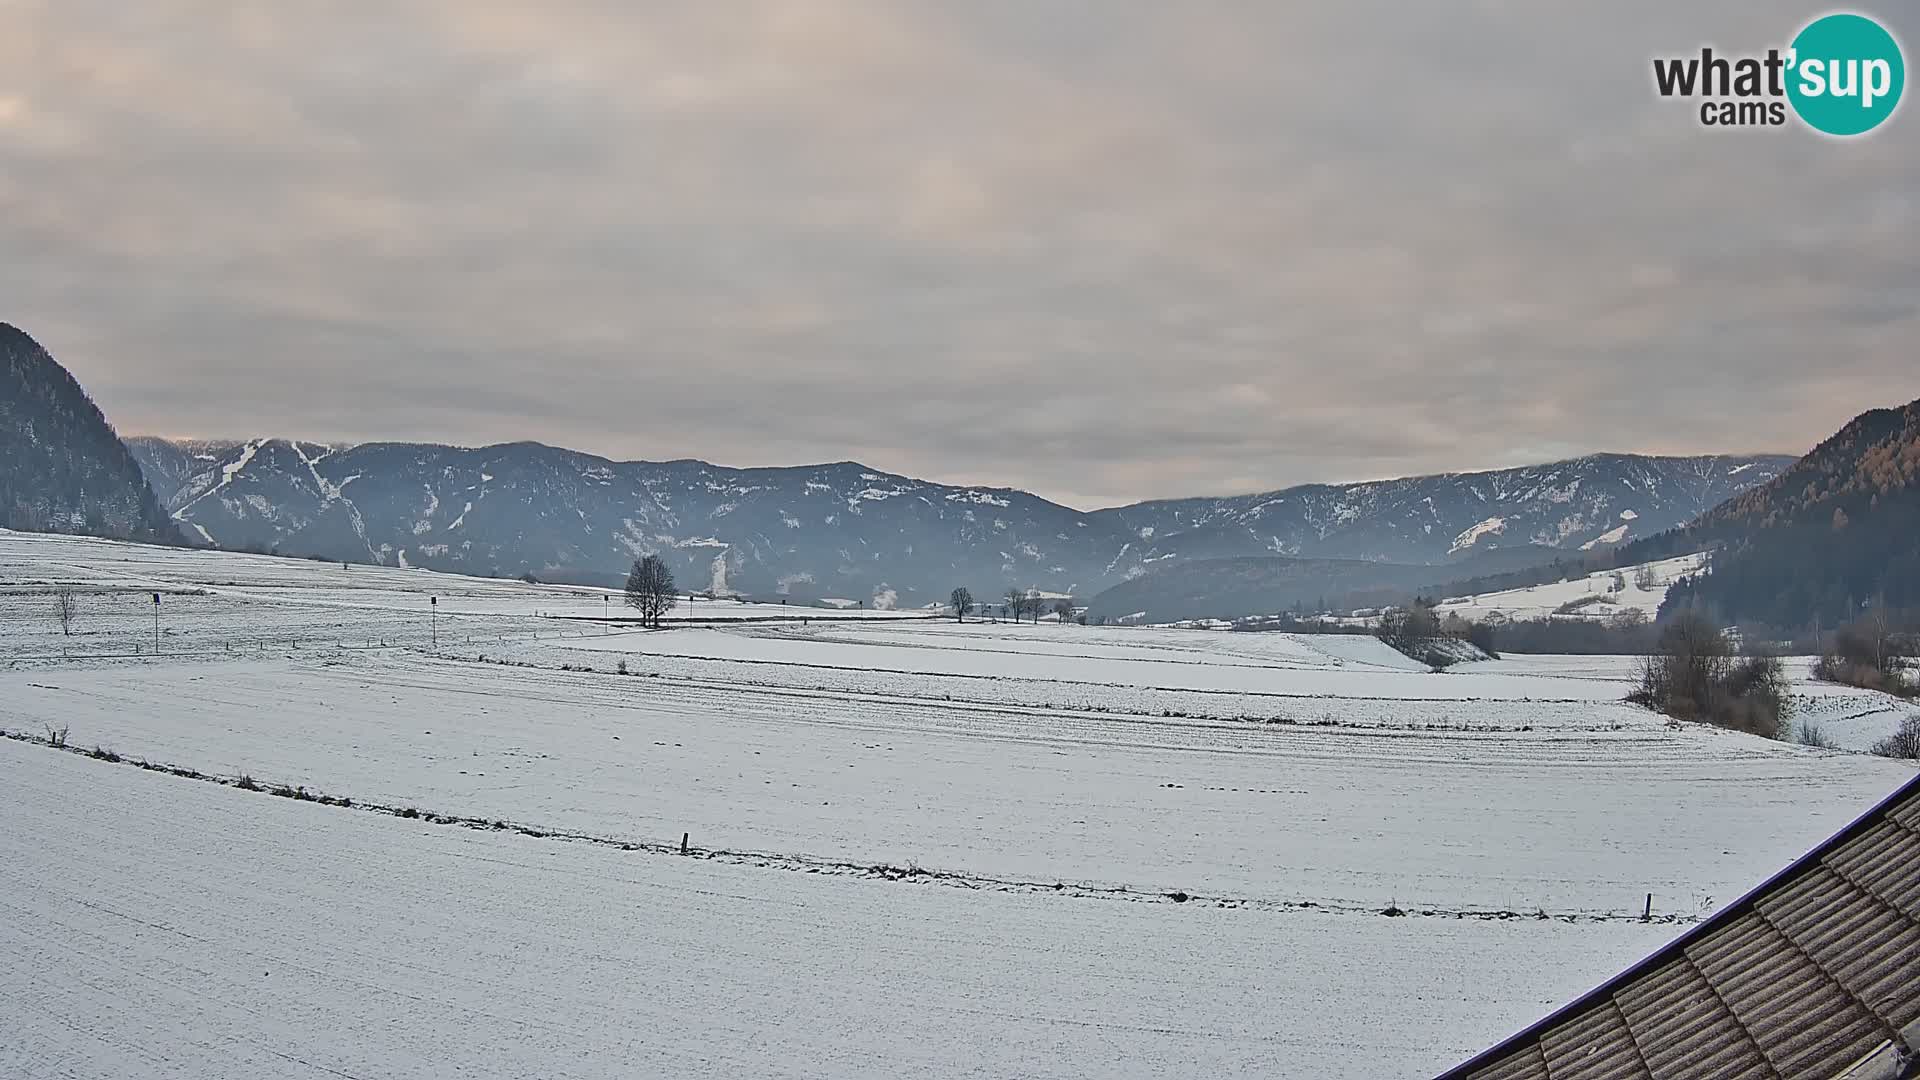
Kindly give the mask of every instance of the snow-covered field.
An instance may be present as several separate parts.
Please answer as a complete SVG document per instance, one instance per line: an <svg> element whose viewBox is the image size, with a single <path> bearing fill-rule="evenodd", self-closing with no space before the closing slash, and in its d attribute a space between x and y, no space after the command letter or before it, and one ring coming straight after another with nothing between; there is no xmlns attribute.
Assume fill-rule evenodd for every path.
<svg viewBox="0 0 1920 1080"><path fill-rule="evenodd" d="M801 874L444 827L235 791L0 740L0 914L0 1076L163 1080L244 1078L823 1077L1420 1076L1648 951L1672 926L1363 917L1306 911L1274 915L1206 906L1074 899Z"/></svg>
<svg viewBox="0 0 1920 1080"><path fill-rule="evenodd" d="M1609 571L1595 572L1568 580L1523 588L1444 599L1439 610L1475 620L1498 615L1513 619L1558 618L1603 619L1634 610L1653 618L1673 582L1703 568L1705 555L1695 554ZM1621 589L1613 591L1617 575Z"/></svg>
<svg viewBox="0 0 1920 1080"><path fill-rule="evenodd" d="M1897 729L1905 717L1920 713L1920 703L1906 701L1886 693L1814 680L1811 673L1815 657L1786 657L1783 662L1792 685L1793 708L1792 727L1810 724L1828 739L1844 749L1863 752ZM1476 671L1567 680L1587 680L1595 684L1592 693L1622 696L1636 683L1639 658L1619 656L1540 656L1508 655L1502 659L1476 665Z"/></svg>
<svg viewBox="0 0 1920 1080"><path fill-rule="evenodd" d="M1912 775L1911 767L1858 754L1812 750L1661 720L1622 703L1629 658L1519 657L1430 674L1368 638L939 622L743 625L648 632L549 620L542 587L392 570L301 562L0 534L0 729L43 740L0 739L0 954L0 1076L1106 1076L1167 1075L1418 1076L1438 1071L1616 971L1781 866ZM48 580L84 588L79 628L120 647L74 647L50 620ZM1828 731L1886 706L1801 680ZM241 776L354 802L324 806L231 786ZM162 655L151 655L151 598L111 590L164 587ZM44 746L48 726L116 757L117 763ZM437 650L412 606L442 596ZM161 762L226 784L134 766ZM1635 919L1650 891L1657 921Z"/></svg>
<svg viewBox="0 0 1920 1080"><path fill-rule="evenodd" d="M14 655L130 655L154 651L154 592L160 593L159 648L168 653L347 645L494 643L593 636L619 631L634 615L617 591L435 573L418 570L116 543L88 538L0 532L0 648ZM793 623L929 618L927 612L792 606L704 598L682 599L666 617L673 624L785 621ZM63 634L53 615L55 594L72 591L78 609L71 634Z"/></svg>

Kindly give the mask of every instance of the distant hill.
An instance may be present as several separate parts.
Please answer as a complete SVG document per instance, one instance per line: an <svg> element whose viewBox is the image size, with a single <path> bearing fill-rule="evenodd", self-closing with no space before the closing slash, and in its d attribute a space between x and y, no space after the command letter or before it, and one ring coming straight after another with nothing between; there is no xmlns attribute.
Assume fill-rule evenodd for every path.
<svg viewBox="0 0 1920 1080"><path fill-rule="evenodd" d="M940 485L880 472L852 462L783 468L738 469L695 461L623 462L530 442L474 448L394 443L337 446L286 439L185 443L136 438L130 442L176 519L213 545L485 574L533 573L543 579L619 583L636 556L656 553L668 561L681 588L798 599L848 599L884 607L943 601L953 586L965 584L987 597L1006 584L1060 583L1063 592L1103 571L1118 546L1095 534L1080 512L1013 489Z"/></svg>
<svg viewBox="0 0 1920 1080"><path fill-rule="evenodd" d="M1920 400L1898 407L1862 413L1772 481L1726 501L1677 533L1665 546L1718 546L1707 573L1669 590L1666 610L1682 605L1700 605L1727 622L1757 622L1783 628L1830 625L1853 618L1864 605L1879 600L1894 608L1920 609Z"/></svg>
<svg viewBox="0 0 1920 1080"><path fill-rule="evenodd" d="M1315 485L1256 496L1182 500L1083 513L1015 489L936 484L850 462L782 468L730 468L697 461L623 462L528 442L469 448L396 443L337 446L280 438L188 443L138 437L128 441L166 506L192 536L217 545L480 573L531 573L551 579L618 582L636 554L660 553L686 587L801 599L837 598L903 605L939 603L959 584L986 598L1012 585L1088 597L1159 568L1194 560L1304 554L1368 561L1453 564L1491 550L1598 549L1693 516L1732 492L1772 477L1789 458L1665 458L1605 454L1550 466L1347 485Z"/></svg>
<svg viewBox="0 0 1920 1080"><path fill-rule="evenodd" d="M0 526L22 530L80 533L105 537L172 541L178 536L130 452L73 376L28 334L10 324L0 323Z"/></svg>
<svg viewBox="0 0 1920 1080"><path fill-rule="evenodd" d="M1795 459L1780 455L1667 457L1625 454L1596 454L1548 464L1482 472L1442 474L1344 485L1307 485L1254 495L1155 501L1094 513L1096 519L1117 523L1140 545L1189 558L1272 555L1437 564L1490 549L1541 546L1571 551L1593 551L1651 536L1687 522L1731 496L1774 478Z"/></svg>
<svg viewBox="0 0 1920 1080"><path fill-rule="evenodd" d="M1088 618L1155 623L1204 618L1231 619L1301 610L1316 612L1378 594L1379 601L1430 588L1450 574L1486 573L1546 563L1559 554L1554 548L1537 546L1494 550L1446 567L1349 559L1301 558L1275 556L1177 561L1101 592L1088 603Z"/></svg>

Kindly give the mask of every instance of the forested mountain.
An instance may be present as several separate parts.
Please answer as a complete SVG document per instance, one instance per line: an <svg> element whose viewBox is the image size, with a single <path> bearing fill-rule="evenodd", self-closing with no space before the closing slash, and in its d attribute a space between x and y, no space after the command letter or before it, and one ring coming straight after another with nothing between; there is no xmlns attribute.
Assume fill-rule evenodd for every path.
<svg viewBox="0 0 1920 1080"><path fill-rule="evenodd" d="M1794 459L1778 455L1667 457L1625 454L1595 454L1548 464L1482 472L1449 473L1343 485L1313 484L1253 495L1156 501L1096 512L1095 517L1120 523L1137 541L1194 558L1267 555L1437 563L1492 549L1538 547L1591 552L1672 529L1736 493L1772 479Z"/></svg>
<svg viewBox="0 0 1920 1080"><path fill-rule="evenodd" d="M339 446L285 439L186 443L136 438L129 442L164 503L192 537L221 546L473 572L617 583L636 555L660 554L687 586L755 595L909 604L939 603L956 584L988 597L1012 585L1086 597L1159 568L1201 560L1321 553L1351 561L1362 585L1403 580L1395 569L1366 572L1366 563L1455 563L1498 550L1501 568L1604 547L1646 528L1690 517L1732 491L1770 477L1786 459L1601 455L1539 467L1348 485L1315 485L1257 496L1183 500L1084 513L1014 489L936 484L849 463L741 470L694 461L622 462L529 442L470 448L394 443ZM1434 571L1420 580L1443 579L1458 571Z"/></svg>
<svg viewBox="0 0 1920 1080"><path fill-rule="evenodd" d="M1920 400L1901 407L1873 410L1854 419L1771 482L1724 502L1675 535L1677 546L1696 549L1718 545L1709 572L1668 592L1668 606L1700 605L1726 622L1756 622L1784 628L1834 625L1856 616L1863 606L1877 602L1896 609L1920 609Z"/></svg>
<svg viewBox="0 0 1920 1080"><path fill-rule="evenodd" d="M0 322L0 526L24 530L70 532L119 538L174 540L177 534L129 451L75 379L23 330Z"/></svg>

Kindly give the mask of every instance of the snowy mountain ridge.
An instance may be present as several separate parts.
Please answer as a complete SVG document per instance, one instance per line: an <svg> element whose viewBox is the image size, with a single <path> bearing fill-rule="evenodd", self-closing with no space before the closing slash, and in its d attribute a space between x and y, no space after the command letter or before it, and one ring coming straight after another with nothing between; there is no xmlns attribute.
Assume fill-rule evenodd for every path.
<svg viewBox="0 0 1920 1080"><path fill-rule="evenodd" d="M1530 468L1340 485L1309 485L1256 495L1163 501L1083 513L1017 489L932 483L849 462L774 468L731 468L693 460L624 462L527 441L476 448L404 443L327 444L281 438L175 441L142 436L127 442L167 510L188 534L219 546L467 572L613 581L638 554L661 554L685 587L768 597L871 597L874 603L936 603L958 584L984 600L1012 585L1085 596L1175 561L1274 554L1439 564L1506 547L1575 549L1649 534L1688 520L1727 496L1775 475L1789 458L1659 458L1607 454Z"/></svg>

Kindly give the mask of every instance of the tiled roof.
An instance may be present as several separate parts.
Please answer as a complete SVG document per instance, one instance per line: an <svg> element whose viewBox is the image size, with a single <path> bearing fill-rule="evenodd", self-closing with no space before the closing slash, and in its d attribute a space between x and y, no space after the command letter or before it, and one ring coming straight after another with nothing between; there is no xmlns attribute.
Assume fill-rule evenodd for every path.
<svg viewBox="0 0 1920 1080"><path fill-rule="evenodd" d="M1920 776L1867 814L1729 907L1598 989L1444 1075L1439 1080L1901 1080L1920 1076Z"/></svg>

